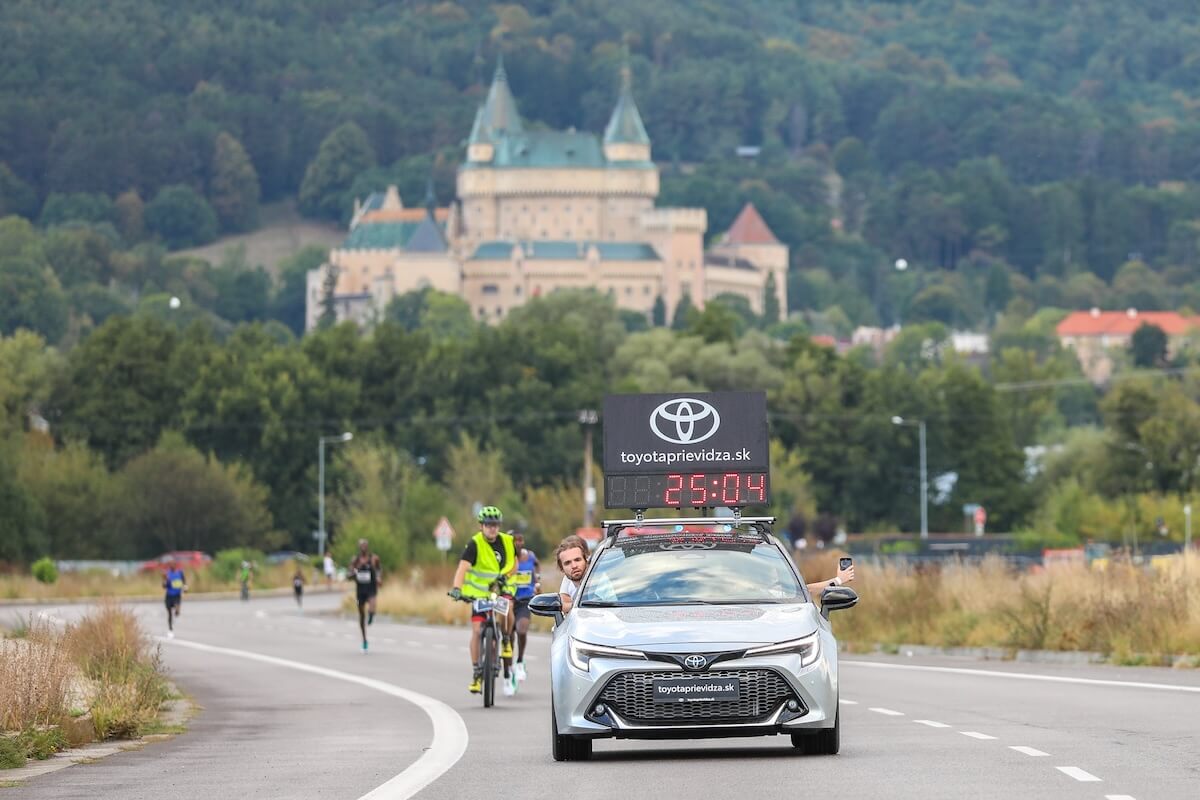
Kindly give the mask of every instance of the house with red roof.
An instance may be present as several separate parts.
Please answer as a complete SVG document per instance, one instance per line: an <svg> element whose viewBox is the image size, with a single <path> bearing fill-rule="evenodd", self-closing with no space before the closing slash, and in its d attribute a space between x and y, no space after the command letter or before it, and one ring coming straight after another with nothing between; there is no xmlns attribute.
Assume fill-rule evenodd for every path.
<svg viewBox="0 0 1200 800"><path fill-rule="evenodd" d="M711 245L704 255L704 298L708 300L723 294L734 294L746 297L754 311L762 313L764 284L766 276L772 276L781 316L786 316L787 302L787 275L789 248L777 239L753 203L747 203L741 210L728 230Z"/></svg>
<svg viewBox="0 0 1200 800"><path fill-rule="evenodd" d="M1188 333L1200 327L1200 317L1182 315L1177 312L1139 311L1133 308L1123 311L1104 311L1094 308L1088 311L1072 312L1055 327L1061 345L1075 352L1087 377L1095 383L1105 383L1111 376L1114 364L1113 351L1128 348L1135 331L1143 325L1152 325L1161 329L1168 338L1168 354L1173 356L1184 343Z"/></svg>

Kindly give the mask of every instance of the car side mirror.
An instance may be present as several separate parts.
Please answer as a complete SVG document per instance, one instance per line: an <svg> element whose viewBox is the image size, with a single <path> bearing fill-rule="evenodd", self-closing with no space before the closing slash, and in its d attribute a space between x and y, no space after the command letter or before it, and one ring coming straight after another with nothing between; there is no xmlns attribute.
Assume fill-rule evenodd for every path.
<svg viewBox="0 0 1200 800"><path fill-rule="evenodd" d="M556 593L544 593L533 596L529 602L529 609L532 614L543 616L554 617L557 622L561 622L563 617L561 597Z"/></svg>
<svg viewBox="0 0 1200 800"><path fill-rule="evenodd" d="M859 599L857 593L849 587L841 586L826 588L821 595L821 614L827 621L830 611L848 609L856 605Z"/></svg>

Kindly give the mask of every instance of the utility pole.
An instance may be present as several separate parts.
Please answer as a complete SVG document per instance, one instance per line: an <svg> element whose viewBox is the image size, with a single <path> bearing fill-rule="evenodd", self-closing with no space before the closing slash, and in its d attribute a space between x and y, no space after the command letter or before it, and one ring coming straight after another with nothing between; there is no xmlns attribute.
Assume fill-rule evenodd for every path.
<svg viewBox="0 0 1200 800"><path fill-rule="evenodd" d="M316 534L319 544L319 556L322 560L325 553L327 537L325 526L325 444L330 443L342 443L350 441L353 437L352 432L346 432L338 436L328 437L319 437L318 444L319 475L318 510L318 530Z"/></svg>
<svg viewBox="0 0 1200 800"><path fill-rule="evenodd" d="M578 417L579 421L584 427L583 474L583 528L592 528L593 510L595 499L595 493L592 483L592 428L598 421L598 413L592 409L580 410Z"/></svg>

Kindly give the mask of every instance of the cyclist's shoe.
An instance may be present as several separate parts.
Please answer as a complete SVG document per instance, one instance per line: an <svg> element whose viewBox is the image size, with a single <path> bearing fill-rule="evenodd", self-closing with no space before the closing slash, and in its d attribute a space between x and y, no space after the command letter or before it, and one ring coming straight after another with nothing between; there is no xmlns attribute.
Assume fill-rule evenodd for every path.
<svg viewBox="0 0 1200 800"><path fill-rule="evenodd" d="M512 659L513 651L511 641L505 640L502 645L500 656L503 659Z"/></svg>
<svg viewBox="0 0 1200 800"><path fill-rule="evenodd" d="M524 682L527 677L525 666L522 662L519 662L514 665L514 672L517 682Z"/></svg>
<svg viewBox="0 0 1200 800"><path fill-rule="evenodd" d="M469 692L476 694L481 693L482 689L482 675L478 674L473 676L472 681L469 685Z"/></svg>

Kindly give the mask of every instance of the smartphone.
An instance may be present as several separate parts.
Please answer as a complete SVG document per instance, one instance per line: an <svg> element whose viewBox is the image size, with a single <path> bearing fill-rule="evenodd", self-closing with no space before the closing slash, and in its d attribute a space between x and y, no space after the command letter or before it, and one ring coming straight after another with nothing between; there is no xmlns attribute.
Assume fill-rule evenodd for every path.
<svg viewBox="0 0 1200 800"><path fill-rule="evenodd" d="M839 560L839 570L846 570L851 566L853 562L851 557L841 557Z"/></svg>

